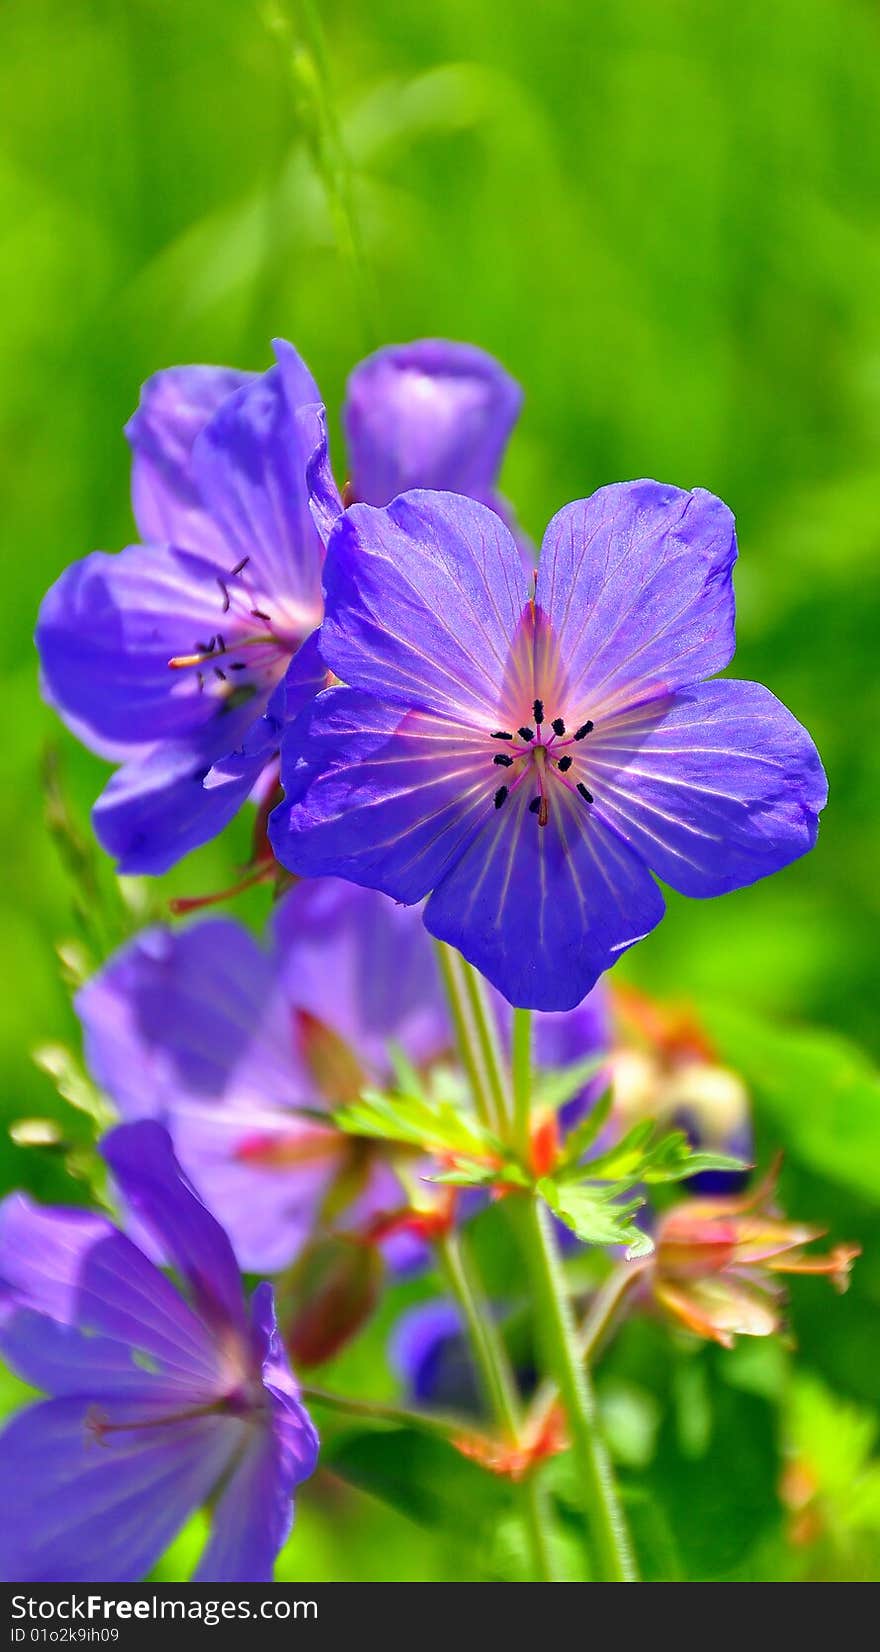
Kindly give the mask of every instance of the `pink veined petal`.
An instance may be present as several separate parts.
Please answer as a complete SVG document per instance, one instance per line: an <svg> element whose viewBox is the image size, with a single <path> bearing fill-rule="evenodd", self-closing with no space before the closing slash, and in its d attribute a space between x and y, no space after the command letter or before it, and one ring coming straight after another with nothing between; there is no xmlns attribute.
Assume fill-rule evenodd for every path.
<svg viewBox="0 0 880 1652"><path fill-rule="evenodd" d="M653 929L663 915L664 903L656 884L637 856L572 794L554 789L548 825L542 829L528 810L532 790L522 784L487 822L446 875L439 880L424 912L428 930L457 947L516 1006L548 1010L573 1009L622 952Z"/></svg>
<svg viewBox="0 0 880 1652"><path fill-rule="evenodd" d="M571 722L588 716L595 721L713 674L727 664L734 650L734 605L731 575L736 553L733 516L720 499L700 489L688 492L649 480L604 487L590 498L564 507L551 522L543 540L535 600L548 620L571 684L572 702L568 708Z"/></svg>
<svg viewBox="0 0 880 1652"><path fill-rule="evenodd" d="M334 672L349 685L401 705L435 713L488 732L496 726L499 698L509 666L510 652L529 593L515 541L496 514L482 505L456 495L416 492L404 494L385 510L355 505L339 518L330 540L325 574L326 614L321 636L321 651Z"/></svg>
<svg viewBox="0 0 880 1652"><path fill-rule="evenodd" d="M810 736L770 691L758 684L721 679L699 685L602 723L590 739L586 759L596 810L665 882L689 896L712 896L746 885L783 867L813 847L828 789L818 754Z"/></svg>
<svg viewBox="0 0 880 1652"><path fill-rule="evenodd" d="M97 743L113 742L115 751L202 734L222 710L225 715L226 750L235 745L240 715L229 715L219 682L206 666L201 690L197 666L170 667L169 661L193 658L221 629L229 656L260 628L252 616L237 609L224 614L224 601L213 562L166 547L133 545L114 555L97 551L67 568L46 595L41 606L36 633L46 691L62 718L69 715L75 732L86 739L93 732ZM268 696L276 657L283 666L282 651L256 650L248 643L241 655L259 695ZM260 699L254 699L247 712L245 726L260 713Z"/></svg>
<svg viewBox="0 0 880 1652"><path fill-rule="evenodd" d="M378 888L407 905L422 899L464 849L492 806L494 788L483 735L443 717L419 711L407 711L351 689L331 689L318 696L295 725L296 736L281 753L285 800L270 818L270 837L277 856L287 867L308 877L336 873L364 886Z"/></svg>

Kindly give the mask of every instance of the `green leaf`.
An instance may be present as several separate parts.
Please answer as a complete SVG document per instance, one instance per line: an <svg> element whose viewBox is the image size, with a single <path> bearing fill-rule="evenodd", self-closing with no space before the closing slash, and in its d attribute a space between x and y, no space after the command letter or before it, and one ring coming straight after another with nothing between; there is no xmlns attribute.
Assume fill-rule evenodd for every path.
<svg viewBox="0 0 880 1652"><path fill-rule="evenodd" d="M639 1178L645 1156L643 1148L654 1132L655 1126L653 1120L647 1119L636 1123L619 1142L602 1154L580 1165L572 1165L566 1169L566 1177L587 1176L594 1181L617 1181L626 1180L631 1186Z"/></svg>
<svg viewBox="0 0 880 1652"><path fill-rule="evenodd" d="M731 1155L693 1150L684 1131L672 1131L662 1136L645 1156L639 1174L639 1179L649 1183L658 1183L682 1180L707 1170L742 1171L748 1168L745 1162Z"/></svg>
<svg viewBox="0 0 880 1652"><path fill-rule="evenodd" d="M537 1191L554 1214L570 1228L583 1242L598 1245L626 1246L628 1260L652 1254L653 1242L632 1220L633 1214L645 1204L644 1199L638 1197L623 1203L615 1203L616 1198L627 1190L627 1184L600 1185L588 1182L575 1185L564 1183L560 1185L550 1176L537 1183Z"/></svg>
<svg viewBox="0 0 880 1652"><path fill-rule="evenodd" d="M98 1133L103 1133L114 1121L116 1115L87 1074L78 1057L68 1047L58 1044L46 1044L35 1049L31 1054L35 1065L50 1078L60 1096L72 1107L88 1116Z"/></svg>
<svg viewBox="0 0 880 1652"><path fill-rule="evenodd" d="M474 1120L447 1102L434 1102L416 1095L390 1095L368 1090L359 1100L336 1110L333 1115L336 1124L345 1132L374 1139L397 1142L427 1151L462 1155L480 1160L504 1158L504 1151L500 1143Z"/></svg>
<svg viewBox="0 0 880 1652"><path fill-rule="evenodd" d="M742 1075L753 1094L757 1113L770 1133L776 1133L781 1145L820 1175L835 1180L875 1202L880 1195L880 1076L868 1057L845 1040L827 1031L769 1024L756 1014L724 1005L703 1009L704 1019L726 1062Z"/></svg>
<svg viewBox="0 0 880 1652"><path fill-rule="evenodd" d="M613 1096L610 1088L593 1106L587 1116L566 1138L564 1149L563 1165L579 1163L598 1136L609 1119L613 1102Z"/></svg>
<svg viewBox="0 0 880 1652"><path fill-rule="evenodd" d="M387 1429L350 1432L328 1442L322 1452L322 1464L350 1483L384 1501L424 1526L467 1535L478 1544L489 1542L495 1520L511 1503L506 1484L460 1454L454 1447L409 1428Z"/></svg>
<svg viewBox="0 0 880 1652"><path fill-rule="evenodd" d="M591 1057L551 1072L541 1073L537 1078L533 1087L532 1099L534 1104L556 1111L576 1096L593 1077L602 1069L604 1062L602 1057Z"/></svg>
<svg viewBox="0 0 880 1652"><path fill-rule="evenodd" d="M706 1170L741 1170L747 1168L742 1161L728 1155L693 1150L685 1133L677 1130L655 1136L656 1124L651 1120L641 1120L621 1140L605 1152L583 1163L567 1160L555 1177L560 1181L583 1179L599 1182L623 1182L631 1186L639 1182L656 1183L680 1180Z"/></svg>
<svg viewBox="0 0 880 1652"><path fill-rule="evenodd" d="M435 1184L455 1186L492 1186L502 1182L507 1185L526 1188L532 1185L529 1179L520 1166L511 1161L506 1163L500 1168L475 1164L459 1166L455 1169L423 1177L425 1181Z"/></svg>

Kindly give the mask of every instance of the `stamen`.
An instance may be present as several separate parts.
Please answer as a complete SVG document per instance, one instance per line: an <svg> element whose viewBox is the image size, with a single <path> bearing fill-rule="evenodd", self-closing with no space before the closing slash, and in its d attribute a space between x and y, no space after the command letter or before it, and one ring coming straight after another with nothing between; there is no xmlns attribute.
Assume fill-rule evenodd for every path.
<svg viewBox="0 0 880 1652"><path fill-rule="evenodd" d="M213 668L215 677L223 681L227 680L225 671L219 666L215 665Z"/></svg>
<svg viewBox="0 0 880 1652"><path fill-rule="evenodd" d="M557 766L560 772L567 772L572 765L572 759L570 755L565 755L558 760Z"/></svg>
<svg viewBox="0 0 880 1652"><path fill-rule="evenodd" d="M531 800L528 806L529 813L537 814L541 807L542 799L540 795L538 795Z"/></svg>
<svg viewBox="0 0 880 1652"><path fill-rule="evenodd" d="M576 741L580 741L593 730L594 725L592 720L588 720L575 731L574 738Z"/></svg>
<svg viewBox="0 0 880 1652"><path fill-rule="evenodd" d="M221 591L223 598L223 612L225 613L229 611L231 604L231 598L227 587L224 581L220 576L216 576L216 581Z"/></svg>
<svg viewBox="0 0 880 1652"><path fill-rule="evenodd" d="M525 741L529 742L534 739L534 731L530 728L522 725L517 731L520 737Z"/></svg>
<svg viewBox="0 0 880 1652"><path fill-rule="evenodd" d="M240 574L250 561L250 556L246 555L240 560L230 572L229 577L232 578L236 577Z"/></svg>
<svg viewBox="0 0 880 1652"><path fill-rule="evenodd" d="M272 623L271 615L264 611L254 608L249 611L253 616L263 621L268 624Z"/></svg>
<svg viewBox="0 0 880 1652"><path fill-rule="evenodd" d="M494 805L496 809L500 808L506 800L509 794L508 786L502 786L494 793Z"/></svg>
<svg viewBox="0 0 880 1652"><path fill-rule="evenodd" d="M201 665L208 662L212 662L227 652L226 643L219 634L211 639L207 646L198 645L201 652L188 655L174 656L168 663L170 668L177 669ZM276 638L270 633L241 638L235 645L236 649L272 647L281 646ZM242 663L230 668L234 669L247 669Z"/></svg>
<svg viewBox="0 0 880 1652"><path fill-rule="evenodd" d="M238 661L236 662L231 662L229 666L229 670L238 672L248 669L246 661Z"/></svg>
<svg viewBox="0 0 880 1652"><path fill-rule="evenodd" d="M505 754L498 754L494 756L493 761L494 765L508 767L513 765L514 759Z"/></svg>
<svg viewBox="0 0 880 1652"><path fill-rule="evenodd" d="M176 669L181 669L193 666L198 666L202 664L207 656L212 652L208 649L189 655L176 656L168 661L169 668Z"/></svg>
<svg viewBox="0 0 880 1652"><path fill-rule="evenodd" d="M543 722L544 716L544 708L542 700L536 699L533 704L533 713L536 726L540 727Z"/></svg>
<svg viewBox="0 0 880 1652"><path fill-rule="evenodd" d="M551 727L556 735L560 737L564 736L566 729L564 721L560 716L552 721Z"/></svg>
<svg viewBox="0 0 880 1652"><path fill-rule="evenodd" d="M504 740L513 740L513 734L509 732L499 730L492 733L490 737L495 739Z"/></svg>
<svg viewBox="0 0 880 1652"><path fill-rule="evenodd" d="M579 782L576 789L588 804L594 801L593 795L583 783Z"/></svg>

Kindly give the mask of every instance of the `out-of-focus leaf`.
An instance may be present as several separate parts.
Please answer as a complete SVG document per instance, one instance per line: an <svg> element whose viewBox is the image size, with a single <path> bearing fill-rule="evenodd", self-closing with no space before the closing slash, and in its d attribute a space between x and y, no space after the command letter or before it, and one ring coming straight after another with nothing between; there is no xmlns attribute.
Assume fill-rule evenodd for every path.
<svg viewBox="0 0 880 1652"><path fill-rule="evenodd" d="M828 1179L839 1181L875 1201L880 1195L880 1076L870 1060L847 1041L827 1031L774 1025L747 1011L714 1005L705 1011L705 1019L726 1061L744 1077L754 1095L756 1110L768 1129L777 1134L782 1147Z"/></svg>
<svg viewBox="0 0 880 1652"><path fill-rule="evenodd" d="M533 1104L555 1111L574 1098L601 1069L604 1064L601 1057L591 1057L550 1072L543 1072L539 1074L533 1087Z"/></svg>
<svg viewBox="0 0 880 1652"><path fill-rule="evenodd" d="M577 1164L596 1140L609 1119L613 1103L613 1096L610 1088L593 1106L587 1116L566 1138L560 1165Z"/></svg>
<svg viewBox="0 0 880 1652"><path fill-rule="evenodd" d="M511 1505L507 1484L486 1472L449 1445L407 1428L350 1432L330 1441L322 1457L323 1465L346 1480L386 1502L421 1524L445 1529L459 1536L466 1532L477 1546L488 1542L496 1518Z"/></svg>
<svg viewBox="0 0 880 1652"><path fill-rule="evenodd" d="M37 1067L51 1079L58 1093L68 1104L89 1117L97 1134L107 1130L116 1115L87 1074L79 1058L68 1048L59 1044L48 1044L38 1047L32 1054Z"/></svg>

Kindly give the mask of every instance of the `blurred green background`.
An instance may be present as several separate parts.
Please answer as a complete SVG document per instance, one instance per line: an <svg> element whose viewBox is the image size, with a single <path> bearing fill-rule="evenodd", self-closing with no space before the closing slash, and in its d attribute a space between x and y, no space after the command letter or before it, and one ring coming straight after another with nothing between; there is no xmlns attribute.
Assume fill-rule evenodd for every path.
<svg viewBox="0 0 880 1652"><path fill-rule="evenodd" d="M267 366L273 333L294 339L322 384L336 430L346 371L373 345L435 333L477 342L499 356L527 391L503 480L524 524L536 537L557 507L609 480L645 475L715 490L736 510L740 535L738 675L764 680L812 730L826 761L832 796L816 853L770 882L707 904L670 897L669 919L625 964L630 978L665 995L694 994L786 1027L810 1023L876 1052L878 875L878 566L880 562L880 21L873 0L615 0L546 0L539 6L488 0L329 0L319 8L367 273L357 271L320 169L321 105L294 0L7 0L0 11L0 476L5 546L4 895L3 1096L10 1118L65 1112L29 1055L35 1043L72 1037L74 1025L54 948L72 932L71 887L42 820L40 750L56 737L80 829L105 771L60 731L38 698L31 634L39 597L69 559L131 538L124 425L146 375L176 361ZM870 1465L880 1384L877 1338L880 1132L876 1086L866 1065L835 1040L799 1047L773 1090L759 1035L749 1055L762 1142L787 1148L786 1201L866 1247L849 1297L832 1303L819 1282L796 1291L797 1380L763 1349L724 1361L675 1353L638 1327L614 1351L611 1377L655 1402L670 1527L683 1526L683 1576L879 1575L880 1471ZM371 1499L353 1498L328 1476L304 1502L283 1574L301 1577L454 1577L469 1565L459 1550ZM797 1435L829 1478L824 1536L786 1547L773 1516L780 1446ZM0 1149L3 1186L26 1183L45 1196L76 1198L60 1158L4 1140ZM166 879L162 893L215 887L246 852L243 826ZM383 1341L375 1330L342 1373L375 1385ZM866 1475L868 1511L855 1533L845 1488ZM681 1435L681 1419L706 1413L703 1437ZM716 1520L735 1540L706 1543Z"/></svg>

